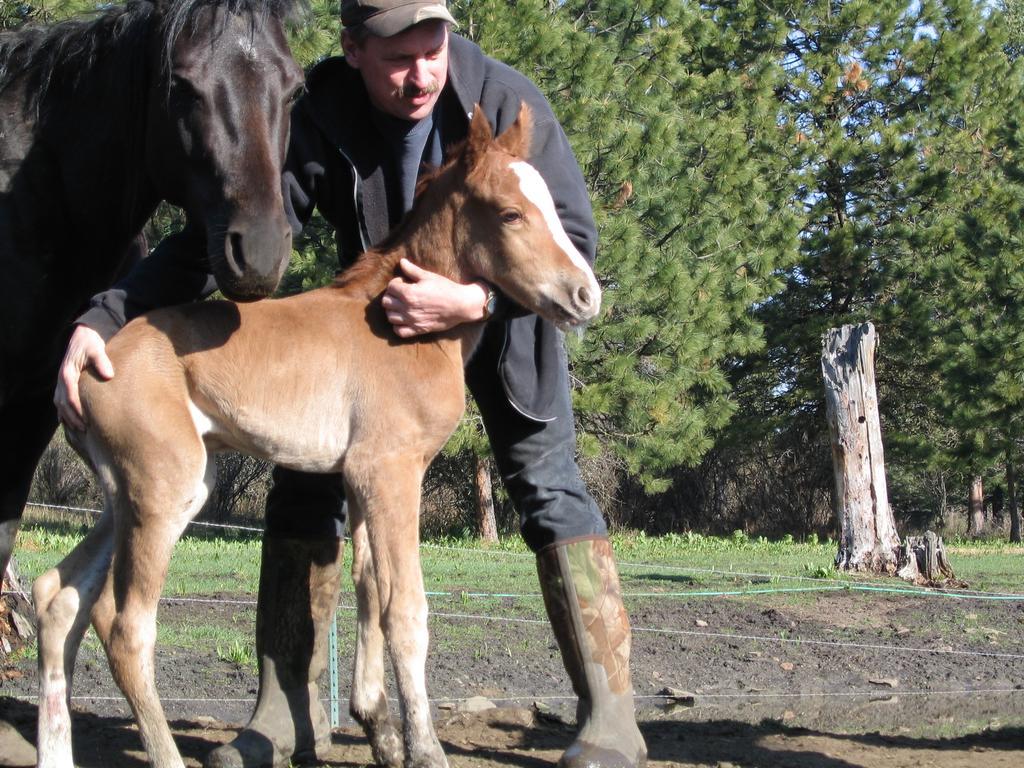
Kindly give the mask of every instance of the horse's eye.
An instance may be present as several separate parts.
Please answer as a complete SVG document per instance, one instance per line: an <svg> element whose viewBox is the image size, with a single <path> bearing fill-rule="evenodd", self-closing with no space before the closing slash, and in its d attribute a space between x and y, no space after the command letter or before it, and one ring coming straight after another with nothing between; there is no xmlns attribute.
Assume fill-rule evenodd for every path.
<svg viewBox="0 0 1024 768"><path fill-rule="evenodd" d="M289 107L295 104L299 99L305 92L305 86L300 85L291 92L287 97L286 102Z"/></svg>
<svg viewBox="0 0 1024 768"><path fill-rule="evenodd" d="M501 221L505 224L515 224L521 222L523 218L522 213L518 210L510 208L504 210L500 213Z"/></svg>
<svg viewBox="0 0 1024 768"><path fill-rule="evenodd" d="M191 82L181 76L172 75L170 82L170 90L172 97L180 103L194 103L202 100L200 95Z"/></svg>

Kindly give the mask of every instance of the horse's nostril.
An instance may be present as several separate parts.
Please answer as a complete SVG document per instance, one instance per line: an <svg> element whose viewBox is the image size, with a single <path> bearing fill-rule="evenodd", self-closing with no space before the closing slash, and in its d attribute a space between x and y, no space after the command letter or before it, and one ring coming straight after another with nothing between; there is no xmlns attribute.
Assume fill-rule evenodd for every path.
<svg viewBox="0 0 1024 768"><path fill-rule="evenodd" d="M234 271L238 274L243 274L246 269L246 258L243 243L243 239L241 233L237 232L229 232L226 246L228 261Z"/></svg>
<svg viewBox="0 0 1024 768"><path fill-rule="evenodd" d="M579 287L576 292L576 302L579 307L584 308L589 308L592 302L591 292L585 287Z"/></svg>

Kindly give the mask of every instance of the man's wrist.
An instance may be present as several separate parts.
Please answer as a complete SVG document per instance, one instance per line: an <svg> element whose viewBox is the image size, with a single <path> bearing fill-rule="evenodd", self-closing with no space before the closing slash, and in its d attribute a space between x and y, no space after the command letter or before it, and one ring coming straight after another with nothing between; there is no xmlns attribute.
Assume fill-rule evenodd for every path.
<svg viewBox="0 0 1024 768"><path fill-rule="evenodd" d="M484 297L481 309L481 319L485 321L491 319L496 312L497 304L497 294L494 288L485 281L481 280L476 282L484 290Z"/></svg>
<svg viewBox="0 0 1024 768"><path fill-rule="evenodd" d="M97 333L104 342L109 341L121 328L125 323L119 321L104 308L94 306L74 320L76 327L85 327Z"/></svg>
<svg viewBox="0 0 1024 768"><path fill-rule="evenodd" d="M76 323L73 330L72 335L81 338L98 339L105 344L106 339L94 328L84 323Z"/></svg>

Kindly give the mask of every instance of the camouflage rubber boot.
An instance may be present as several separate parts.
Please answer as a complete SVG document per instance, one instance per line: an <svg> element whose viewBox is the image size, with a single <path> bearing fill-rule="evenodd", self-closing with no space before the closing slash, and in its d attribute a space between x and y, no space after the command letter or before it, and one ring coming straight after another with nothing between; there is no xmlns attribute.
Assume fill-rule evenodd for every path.
<svg viewBox="0 0 1024 768"><path fill-rule="evenodd" d="M209 754L204 764L208 768L271 768L281 765L309 763L317 761L317 750L325 750L330 744L330 723L319 698L317 682L327 663L328 632L338 602L343 547L341 539L285 539L266 535L263 542L256 624L256 646L259 668L259 692L255 711L246 727L233 741L218 748Z"/></svg>
<svg viewBox="0 0 1024 768"><path fill-rule="evenodd" d="M577 713L578 735L559 761L560 768L641 768L646 765L646 745L636 723L629 663L631 636L629 621L621 597L618 575L610 543L603 537L552 545L538 553L537 562L543 596L550 621L560 648L564 664L578 698Z"/></svg>

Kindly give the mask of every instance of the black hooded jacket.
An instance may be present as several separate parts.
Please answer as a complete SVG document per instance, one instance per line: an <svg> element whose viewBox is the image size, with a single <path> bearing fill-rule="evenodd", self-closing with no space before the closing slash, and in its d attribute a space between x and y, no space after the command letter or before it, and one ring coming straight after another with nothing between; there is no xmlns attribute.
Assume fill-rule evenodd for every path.
<svg viewBox="0 0 1024 768"><path fill-rule="evenodd" d="M306 92L293 109L289 150L283 177L285 206L294 230L298 233L316 208L336 230L339 268L344 270L365 250L382 241L402 212L389 211L380 139L369 116L371 108L361 75L338 56L321 61L307 75ZM542 94L525 76L486 55L473 43L455 34L450 35L448 81L440 100L441 137L447 147L466 136L474 105L478 104L498 134L514 123L523 100L531 107L534 121L529 159L547 182L565 230L585 258L593 264L596 248L596 233L585 183L566 137ZM77 320L108 338L128 320L151 308L192 301L210 294L216 286L205 264L205 235L188 228L164 240L125 280L93 298L89 309ZM538 317L507 306L494 321L506 325L498 373L509 401L523 414L537 421L551 420L555 388L565 386L560 335L556 328Z"/></svg>

